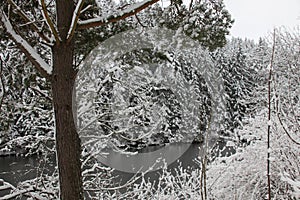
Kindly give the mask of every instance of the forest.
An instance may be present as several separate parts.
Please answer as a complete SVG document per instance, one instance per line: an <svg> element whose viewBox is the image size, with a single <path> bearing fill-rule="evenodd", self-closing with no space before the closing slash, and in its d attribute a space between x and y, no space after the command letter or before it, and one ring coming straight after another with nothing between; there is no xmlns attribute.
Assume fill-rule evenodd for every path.
<svg viewBox="0 0 300 200"><path fill-rule="evenodd" d="M295 200L300 199L300 26L291 30L284 27L275 28L267 37L262 37L257 41L232 37L228 37L234 21L222 0L192 0L187 4L180 0L171 0L168 4L155 0L124 0L120 1L88 0L5 0L0 7L0 200L13 199L164 199L282 199ZM6 180L7 174L15 174L4 169L7 158L26 159L34 158L34 165L19 170L24 174L34 174L29 178L25 178L15 183ZM126 169L126 157L135 157L140 160L143 155L149 158L143 169ZM102 160L110 160L115 154L125 160L117 170ZM159 149L166 155L157 159L151 149ZM166 153L168 149L178 156L170 162ZM181 163L179 157L190 158L191 167ZM195 147L196 157L183 153ZM123 174L132 172L127 180Z"/></svg>

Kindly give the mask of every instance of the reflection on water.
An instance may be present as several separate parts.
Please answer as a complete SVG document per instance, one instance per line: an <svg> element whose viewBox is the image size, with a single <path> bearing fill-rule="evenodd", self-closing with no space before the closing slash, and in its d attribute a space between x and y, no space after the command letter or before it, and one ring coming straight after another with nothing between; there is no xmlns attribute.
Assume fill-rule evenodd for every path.
<svg viewBox="0 0 300 200"><path fill-rule="evenodd" d="M48 173L53 171L55 162L53 158L52 157L51 162L46 162L45 157L34 156L28 157L27 157L5 156L7 157L0 157L0 179L2 179L7 182L11 183L12 185L17 186L19 182L34 178L38 176L41 171L43 171L43 173ZM0 197L5 195L9 193L9 191L5 190L7 191L0 191Z"/></svg>
<svg viewBox="0 0 300 200"><path fill-rule="evenodd" d="M22 180L25 180L33 177L33 172L36 167L36 165L38 161L38 157L34 156L35 157L27 157L29 158L22 157L9 156L5 157L0 157L0 177L5 180L9 182L13 182L16 183Z"/></svg>
<svg viewBox="0 0 300 200"><path fill-rule="evenodd" d="M165 161L168 166L180 158L189 148L191 144L185 143L174 143L172 144L167 144L163 146L153 146L147 147L135 152L125 153L121 152L117 152L112 149L107 149L103 150L103 155L96 158L103 164L119 171L130 173L144 172L148 170L153 171L157 170L163 167Z"/></svg>
<svg viewBox="0 0 300 200"><path fill-rule="evenodd" d="M183 144L177 144L177 146L171 146L170 149L176 149L176 151L178 151L183 150L184 152L181 157L180 157L173 162L168 166L168 169L173 169L179 166L179 165L183 167L185 169L194 169L199 167L199 166L195 161L195 160L199 155L199 150L200 144L189 144L191 145ZM115 170L112 174L119 178L115 179L117 184L123 185L124 184L128 181L134 176L135 176L135 173L126 172L118 170ZM144 175L144 179L152 181L157 181L163 171L160 169L158 170L149 172ZM115 164L123 165L126 163L122 163L123 158L119 160L114 160ZM135 183L139 183L140 179ZM186 149L187 145L189 147ZM114 157L111 158L114 159ZM141 162L140 160L139 163Z"/></svg>
<svg viewBox="0 0 300 200"><path fill-rule="evenodd" d="M56 163L53 157L45 161L45 157L34 156L32 157L0 157L0 179L4 179L5 181L9 182L15 186L21 181L22 181L34 178L41 172L41 169L43 169L43 173L53 173ZM117 177L115 180L116 184L120 185L124 184L136 174L129 171L124 171L124 166L131 167L133 162L135 165L133 166L143 166L144 163L151 163L156 161L146 152L153 152L155 149L158 152L163 153L157 149L162 147L150 147L144 150L143 148L144 157L134 157L130 160L124 160L124 156L121 156L115 152L109 151L110 156L101 161L112 166L116 166L116 170L114 171L112 175ZM168 151L168 154L162 155L163 158L166 155L168 155L170 160L169 164L168 169L173 169L179 166L179 162L184 169L194 169L200 166L194 161L200 155L199 152L200 144L177 144L175 145L170 145L166 146L165 152ZM161 169L156 171L152 171L143 176L147 179L154 181L158 179L161 173ZM235 152L231 149L226 149L226 143L222 142L217 145L223 148L231 154ZM0 197L6 194L9 191L0 191ZM183 156L177 157L178 154L182 154ZM222 156L222 152L218 154Z"/></svg>
<svg viewBox="0 0 300 200"><path fill-rule="evenodd" d="M47 163L45 166L45 158L37 156L27 157L18 157L11 156L7 157L0 157L0 178L16 186L20 182L29 179L35 178L43 167L44 172L50 172L54 170L55 162L54 157L47 161ZM181 161L183 167L192 166L196 167L194 160L198 155L198 149L199 145L193 144L192 145L186 144L177 145L167 145L168 155L170 155L170 159L174 161L170 166L170 168L176 167ZM161 147L153 146L148 148L143 149L141 153L145 156L144 157L134 158L129 162L124 162L124 157L117 153L112 151L109 152L110 156L106 158L106 162L111 163L115 166L122 166L126 165L131 166L134 161L135 165L134 166L142 165L146 162L151 163L156 161L145 152L151 152L162 149ZM115 181L119 184L124 183L130 179L135 173L126 172L116 169L112 174L119 177ZM147 174L146 177L152 179L158 178L158 171L154 171ZM183 156L177 158L175 157L179 154ZM0 197L3 196L3 192L0 192ZM163 155L164 158L167 155Z"/></svg>

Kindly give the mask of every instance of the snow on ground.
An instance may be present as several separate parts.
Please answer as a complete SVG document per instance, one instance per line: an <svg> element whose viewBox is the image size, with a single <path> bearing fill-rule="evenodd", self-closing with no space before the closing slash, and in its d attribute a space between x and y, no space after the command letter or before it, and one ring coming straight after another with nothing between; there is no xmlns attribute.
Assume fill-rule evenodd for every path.
<svg viewBox="0 0 300 200"><path fill-rule="evenodd" d="M237 147L237 153L229 157L224 157L218 158L208 166L207 178L209 195L211 199L222 199L226 200L237 199L265 199L267 196L267 127L268 125L266 115L267 112L262 111L259 115L254 118L249 120L249 123L238 132L242 139L246 139L249 145L245 147ZM275 130L271 136L271 181L272 193L275 199L298 199L300 196L300 188L299 167L298 172L295 166L299 166L299 159L290 160L288 156L282 159L285 145L291 144L289 140L284 141L284 137L279 141L275 132ZM299 154L299 148L296 146L287 150L287 154ZM298 178L294 175L298 173Z"/></svg>

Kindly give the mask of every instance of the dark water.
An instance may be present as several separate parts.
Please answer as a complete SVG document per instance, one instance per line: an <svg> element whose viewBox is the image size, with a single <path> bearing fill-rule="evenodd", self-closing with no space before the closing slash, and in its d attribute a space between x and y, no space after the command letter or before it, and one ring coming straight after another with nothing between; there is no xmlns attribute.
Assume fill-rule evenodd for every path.
<svg viewBox="0 0 300 200"><path fill-rule="evenodd" d="M202 155L201 144L187 144L182 144L177 144L171 145L167 148L170 152L169 156L173 157L177 155L172 155L172 153L183 153L180 151L184 150L183 154L177 159L173 162L168 164L168 168L174 175L175 171L173 170L180 166L184 169L191 170L198 168L200 168L199 163L199 159ZM210 145L212 152L212 156L211 154L210 160L212 160L216 157L223 157L231 155L236 152L235 151L234 147L226 146L226 141L222 140L217 141L212 141ZM120 185L124 184L133 177L136 173L131 173L118 170L115 170L113 174L119 177L117 181ZM144 177L145 179L154 181L158 179L162 171L163 170L156 170L147 173ZM115 162L115 166L120 166L129 165L123 159L117 157L111 157L116 159L111 162ZM141 164L144 160L133 159L135 163ZM151 147L146 149L146 151L152 148ZM153 147L156 148L158 147Z"/></svg>
<svg viewBox="0 0 300 200"><path fill-rule="evenodd" d="M0 178L16 186L19 182L37 177L42 170L44 174L45 173L52 173L54 170L56 162L53 156L48 158L43 156L21 157L17 157L10 156L6 157L0 157ZM179 144L174 146L170 146L169 150L175 153L179 152L183 149L184 151L182 155L173 162L169 164L168 169L173 169L180 165L185 169L194 169L200 166L194 161L200 156L199 152L200 144L190 144L187 149L183 144ZM135 173L126 172L118 170L114 170L113 175L119 177L115 179L116 183L121 185L125 183L133 177ZM153 181L158 179L162 170L157 170L149 172L144 177ZM110 161L116 164L121 166L125 164L123 159L116 156L110 156ZM222 152L234 152L230 149L226 148L224 141L218 145L225 150ZM10 191L0 191L0 197L8 193ZM133 162L140 162L137 160Z"/></svg>
<svg viewBox="0 0 300 200"><path fill-rule="evenodd" d="M181 144L179 145L174 145L170 146L168 150L173 152L174 153L179 153L177 152L183 153L179 150L184 150L183 154L177 159L172 162L168 163L168 169L172 169L178 167L180 164L183 168L188 169L198 168L198 163L194 161L199 157L199 149L200 145L198 144L194 144L188 145L187 149L185 144ZM126 172L123 170L115 170L113 174L116 175L121 178L119 183L125 183L137 173L134 173ZM161 169L162 165L157 165L157 168L155 170L148 172L145 176L145 178L150 179L157 180L161 172L160 168ZM116 167L118 165L121 167L125 165L129 165L128 164L127 162L126 164L122 158L118 158L118 159L112 161L115 162ZM144 162L146 160L142 160L134 159L136 163L135 164L139 165ZM176 156L174 155L168 154L171 156ZM155 162L154 160L153 163Z"/></svg>
<svg viewBox="0 0 300 200"><path fill-rule="evenodd" d="M0 157L0 179L1 179L11 184L16 187L21 181L23 181L37 177L42 173L51 173L54 171L55 165L55 160L53 157L39 156L22 157L16 156L8 156L4 157ZM3 190L5 191L0 191L0 197L5 196L3 195L9 194L9 190ZM1 186L3 184L1 183L0 183Z"/></svg>

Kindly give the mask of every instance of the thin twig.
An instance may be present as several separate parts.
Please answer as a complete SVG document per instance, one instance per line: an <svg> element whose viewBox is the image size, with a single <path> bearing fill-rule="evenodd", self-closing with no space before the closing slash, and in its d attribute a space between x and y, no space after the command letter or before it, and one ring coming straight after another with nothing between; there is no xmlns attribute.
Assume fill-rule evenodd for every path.
<svg viewBox="0 0 300 200"><path fill-rule="evenodd" d="M30 87L30 89L31 89L38 93L47 99L47 100L52 101L52 99L53 98L49 97L49 95L42 92L38 89L33 87Z"/></svg>
<svg viewBox="0 0 300 200"><path fill-rule="evenodd" d="M271 59L269 72L268 83L268 120L267 139L267 176L268 194L268 200L271 200L271 186L270 167L270 145L271 119L271 92L272 74L273 66L274 62L275 48L275 30L274 28L273 39L273 43Z"/></svg>
<svg viewBox="0 0 300 200"><path fill-rule="evenodd" d="M3 62L4 62L2 58L2 56L0 56L0 77L2 89L2 95L0 101L0 111L2 108L2 106L4 98L6 94L5 85L3 78Z"/></svg>
<svg viewBox="0 0 300 200"><path fill-rule="evenodd" d="M79 17L81 13L82 8L85 1L86 0L82 0L80 1L79 1L77 5L73 14L71 25L69 31L68 30L67 40L68 44L72 39L73 37L78 23Z"/></svg>
<svg viewBox="0 0 300 200"><path fill-rule="evenodd" d="M193 2L194 4L193 0L190 0L189 9L189 11L191 11L193 7Z"/></svg>
<svg viewBox="0 0 300 200"><path fill-rule="evenodd" d="M290 139L291 141L298 145L300 145L300 142L299 142L294 139L293 138L289 133L288 131L284 125L281 118L279 113L278 112L277 116L282 127L284 131Z"/></svg>
<svg viewBox="0 0 300 200"><path fill-rule="evenodd" d="M45 2L45 0L40 0L40 1L42 8L42 12L47 23L56 41L56 43L58 43L62 40L61 39L58 32L55 27L54 24L51 19L49 15L48 14L47 8Z"/></svg>
<svg viewBox="0 0 300 200"><path fill-rule="evenodd" d="M136 18L139 24L144 28L146 28L146 27L141 21L137 15L135 15Z"/></svg>

